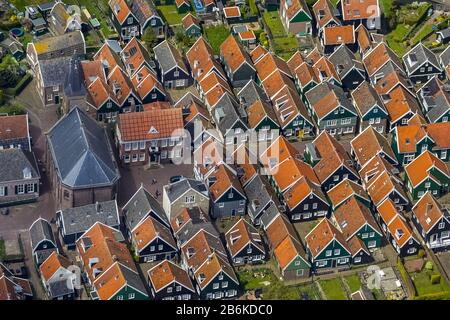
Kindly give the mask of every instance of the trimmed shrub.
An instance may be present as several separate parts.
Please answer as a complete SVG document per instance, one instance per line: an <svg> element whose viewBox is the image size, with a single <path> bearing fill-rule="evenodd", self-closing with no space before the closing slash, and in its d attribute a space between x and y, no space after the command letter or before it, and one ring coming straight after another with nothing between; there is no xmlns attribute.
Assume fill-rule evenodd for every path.
<svg viewBox="0 0 450 320"><path fill-rule="evenodd" d="M441 275L437 274L433 274L432 276L431 274L430 281L431 279L431 284L435 285L440 283L441 277Z"/></svg>

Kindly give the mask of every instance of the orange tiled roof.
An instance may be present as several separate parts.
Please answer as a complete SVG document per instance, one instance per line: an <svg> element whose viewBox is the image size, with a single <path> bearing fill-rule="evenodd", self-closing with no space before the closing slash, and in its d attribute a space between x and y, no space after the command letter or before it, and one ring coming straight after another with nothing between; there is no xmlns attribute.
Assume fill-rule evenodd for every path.
<svg viewBox="0 0 450 320"><path fill-rule="evenodd" d="M125 22L125 20L131 12L125 0L109 0L109 5L113 13L121 24ZM116 10L116 8L118 9L120 10Z"/></svg>
<svg viewBox="0 0 450 320"><path fill-rule="evenodd" d="M283 196L288 206L291 210L295 208L311 193L313 193L320 198L325 202L327 202L326 198L318 185L313 183L307 178L303 176L288 189L284 192Z"/></svg>
<svg viewBox="0 0 450 320"><path fill-rule="evenodd" d="M146 61L145 53L146 55L145 49L137 38L134 37L126 44L121 53L122 58L125 65L137 71Z"/></svg>
<svg viewBox="0 0 450 320"><path fill-rule="evenodd" d="M322 183L341 166L344 165L350 170L357 176L358 175L353 168L351 163L351 159L348 154L340 143L326 131L322 131L322 132L313 142L313 143L319 154L321 158L319 162L314 166L314 171L318 178L321 183Z"/></svg>
<svg viewBox="0 0 450 320"><path fill-rule="evenodd" d="M232 72L236 72L237 69L246 62L252 67L252 63L250 58L243 48L242 48L241 44L237 42L236 38L230 34L225 41L221 44L220 49L221 54L225 62Z"/></svg>
<svg viewBox="0 0 450 320"><path fill-rule="evenodd" d="M388 111L389 117L391 122L397 121L404 116L409 112L415 113L420 112L420 108L415 98L407 91L402 86L398 86L390 92L389 97L390 95L390 100L385 103L386 110Z"/></svg>
<svg viewBox="0 0 450 320"><path fill-rule="evenodd" d="M369 76L369 77L373 76L376 72L390 60L396 55L392 51L384 42L380 42L379 44L365 55L363 59L363 63ZM398 63L398 58L396 58L394 62Z"/></svg>
<svg viewBox="0 0 450 320"><path fill-rule="evenodd" d="M357 0L347 0L345 1L341 1L343 20L356 20L367 19L376 17L380 17L380 10L379 5L377 0L367 0L363 1Z"/></svg>
<svg viewBox="0 0 450 320"><path fill-rule="evenodd" d="M341 232L326 218L321 219L317 225L306 235L305 240L313 258L317 257L328 244L335 239L349 252L351 252L345 239Z"/></svg>
<svg viewBox="0 0 450 320"><path fill-rule="evenodd" d="M255 63L266 54L268 53L267 49L260 45L257 46L257 47L253 49L250 53L251 58L253 62L254 63Z"/></svg>
<svg viewBox="0 0 450 320"><path fill-rule="evenodd" d="M353 25L349 25L345 26L338 26L328 27L324 29L324 44L327 45L353 44L355 43L355 34Z"/></svg>
<svg viewBox="0 0 450 320"><path fill-rule="evenodd" d="M105 82L106 82L106 76L104 71L102 62L99 60L96 60L92 61L81 61L80 65L82 70L83 76L86 86L88 86L98 77Z"/></svg>
<svg viewBox="0 0 450 320"><path fill-rule="evenodd" d="M278 69L287 75L292 76L290 70L286 62L277 56L270 53L265 55L256 61L254 65L257 72L260 80L263 81L271 74ZM255 52L256 48L253 52L251 53Z"/></svg>
<svg viewBox="0 0 450 320"><path fill-rule="evenodd" d="M394 161L396 161L396 158L390 145L386 138L383 136L371 126L369 126L353 139L350 143L354 154L360 165L363 166L373 157L378 154L382 152L388 156Z"/></svg>
<svg viewBox="0 0 450 320"><path fill-rule="evenodd" d="M175 281L180 284L181 284L192 291L194 291L194 288L190 278L187 272L177 265L172 262L168 260L164 260L150 269L148 272L148 276L150 280L155 291L157 292L164 288Z"/></svg>
<svg viewBox="0 0 450 320"><path fill-rule="evenodd" d="M418 220L424 231L426 232L430 231L433 227L444 215L441 206L432 195L430 192L426 192L419 200L412 209L414 215Z"/></svg>
<svg viewBox="0 0 450 320"><path fill-rule="evenodd" d="M392 220L388 226L388 228L390 232L400 248L402 248L412 236L415 240L415 238L409 225L408 224L400 214L397 214L393 220Z"/></svg>
<svg viewBox="0 0 450 320"><path fill-rule="evenodd" d="M223 8L223 10L225 18L236 18L241 16L241 14L240 10L238 6L234 6L230 7L227 7Z"/></svg>
<svg viewBox="0 0 450 320"><path fill-rule="evenodd" d="M218 62L214 59L214 55L213 51L211 47L206 41L203 37L199 37L199 38L187 52L186 57L190 66L194 78L200 81L214 68L225 78L223 75L223 70Z"/></svg>
<svg viewBox="0 0 450 320"><path fill-rule="evenodd" d="M281 191L285 190L295 182L301 178L304 177L308 178L310 181L318 185L321 185L310 165L300 160L292 158L288 158L288 159L279 164L279 165L271 170L271 173L278 186Z"/></svg>
<svg viewBox="0 0 450 320"><path fill-rule="evenodd" d="M146 248L148 244L158 237L160 238L175 249L177 248L176 244L169 229L150 216L147 216L134 230L132 233L134 242L138 250L140 251Z"/></svg>
<svg viewBox="0 0 450 320"><path fill-rule="evenodd" d="M242 186L245 186L247 182L249 182L257 173L258 169L256 163L258 158L252 153L250 153L245 144L241 144L232 154L235 165L243 171L242 176L239 177Z"/></svg>
<svg viewBox="0 0 450 320"><path fill-rule="evenodd" d="M445 175L450 178L450 172L446 164L432 153L427 150L417 157L410 163L405 167L405 171L413 187L415 187L422 182L425 178L430 176L430 170L434 167L441 171Z"/></svg>
<svg viewBox="0 0 450 320"><path fill-rule="evenodd" d="M313 80L316 84L321 82L317 74L314 70L312 66L307 63L303 63L298 67L297 68L294 73L298 80L301 86L304 87Z"/></svg>
<svg viewBox="0 0 450 320"><path fill-rule="evenodd" d="M228 190L232 187L238 192L245 196L245 194L239 181L236 176L233 175L230 171L225 165L222 164L210 175L215 177L216 181L211 185L209 189L211 196L212 200L217 200Z"/></svg>
<svg viewBox="0 0 450 320"><path fill-rule="evenodd" d="M276 115L272 107L268 104L258 99L247 109L248 121L250 128L256 128L257 125L266 117L267 117L277 124L278 123Z"/></svg>
<svg viewBox="0 0 450 320"><path fill-rule="evenodd" d="M196 25L196 26L200 27L200 21L194 16L190 13L189 13L185 15L182 20L182 23L185 30L189 29L192 25Z"/></svg>
<svg viewBox="0 0 450 320"><path fill-rule="evenodd" d="M304 58L303 57L299 51L296 51L287 62L288 66L291 71L292 74L294 74L296 69L304 62Z"/></svg>
<svg viewBox="0 0 450 320"><path fill-rule="evenodd" d="M201 289L202 289L218 274L222 271L226 273L233 280L237 283L239 283L233 269L225 258L221 256L214 252L201 266L195 273L194 275L196 279L204 279L201 281L197 280Z"/></svg>
<svg viewBox="0 0 450 320"><path fill-rule="evenodd" d="M391 164L387 162L388 161L379 155L377 155L370 160L360 169L359 174L364 183L368 185L381 174L385 171L392 173L395 169Z"/></svg>
<svg viewBox="0 0 450 320"><path fill-rule="evenodd" d="M377 206L377 210L380 215L385 223L387 224L385 225L389 225L392 220L398 215L398 212L393 202L390 198L386 198L382 203Z"/></svg>
<svg viewBox="0 0 450 320"><path fill-rule="evenodd" d="M351 196L356 195L370 201L369 197L367 193L362 186L357 183L353 181L348 179L344 179L332 188L327 191L327 195L334 207L338 206L340 204L344 201L350 198Z"/></svg>
<svg viewBox="0 0 450 320"><path fill-rule="evenodd" d="M283 162L285 160L289 158L296 158L301 153L283 136L281 135L275 139L272 143L260 156L260 161L264 167L269 168L271 160L272 159L278 160L273 164L276 166Z"/></svg>
<svg viewBox="0 0 450 320"><path fill-rule="evenodd" d="M371 198L374 204L377 205L381 203L394 189L398 190L394 184L393 178L385 170L375 178L371 180L371 184L367 186L367 191Z"/></svg>
<svg viewBox="0 0 450 320"><path fill-rule="evenodd" d="M313 66L313 69L316 74L316 78L320 80L320 72L325 73L327 79L333 78L337 81L340 81L340 78L334 66L329 60L329 59L325 57L321 57Z"/></svg>
<svg viewBox="0 0 450 320"><path fill-rule="evenodd" d="M165 138L170 138L173 132L178 129L182 129L184 127L183 123L182 110L181 108L171 108L167 109L158 109L141 112L131 113L124 113L119 115L119 129L122 141L138 141Z"/></svg>
<svg viewBox="0 0 450 320"><path fill-rule="evenodd" d="M364 53L368 52L370 50L372 46L372 42L369 35L368 31L364 25L365 24L361 24L355 29L357 41L359 49Z"/></svg>
<svg viewBox="0 0 450 320"><path fill-rule="evenodd" d="M332 10L334 9L332 5L329 0L320 0L313 4L313 10L315 17L316 21L318 24L320 28L327 24L329 21L334 19L333 13Z"/></svg>
<svg viewBox="0 0 450 320"><path fill-rule="evenodd" d="M54 251L51 254L41 265L39 268L42 278L46 281L50 280L50 279L60 268L69 269L67 268L73 264L66 258Z"/></svg>
<svg viewBox="0 0 450 320"><path fill-rule="evenodd" d="M299 242L298 236L293 225L288 220L284 215L280 214L275 218L265 231L266 231L266 235L269 242L271 248L274 249L278 247L286 237L290 237Z"/></svg>
<svg viewBox="0 0 450 320"><path fill-rule="evenodd" d="M247 247L250 243L257 247L264 253L264 248L262 243L262 239L256 228L252 226L242 218L238 222L233 225L225 234L226 243L232 257L236 255L243 249Z"/></svg>
<svg viewBox="0 0 450 320"><path fill-rule="evenodd" d="M252 29L247 31L239 32L239 38L244 41L248 40L252 40L256 39L256 37Z"/></svg>
<svg viewBox="0 0 450 320"><path fill-rule="evenodd" d="M116 99L120 105L124 104L125 100L128 99L129 95L133 90L132 88L132 84L128 76L123 72L121 68L115 67L110 73L107 80L108 84Z"/></svg>
<svg viewBox="0 0 450 320"><path fill-rule="evenodd" d="M378 231L381 235L381 232L376 223L371 213L367 207L360 202L353 196L352 196L334 211L333 216L337 223L339 228L347 241L359 230L366 224L370 225L374 231Z"/></svg>

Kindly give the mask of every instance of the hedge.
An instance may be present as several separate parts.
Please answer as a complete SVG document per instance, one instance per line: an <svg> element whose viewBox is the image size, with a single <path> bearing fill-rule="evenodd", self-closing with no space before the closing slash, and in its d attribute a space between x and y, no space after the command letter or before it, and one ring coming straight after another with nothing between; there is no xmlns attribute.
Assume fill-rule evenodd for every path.
<svg viewBox="0 0 450 320"><path fill-rule="evenodd" d="M450 300L450 292L438 292L440 293L436 293L418 296L413 297L414 300Z"/></svg>
<svg viewBox="0 0 450 320"><path fill-rule="evenodd" d="M4 93L7 95L14 96L18 95L28 84L32 79L33 78L31 74L27 73L26 74L19 82L16 86L12 88L8 88L4 89Z"/></svg>

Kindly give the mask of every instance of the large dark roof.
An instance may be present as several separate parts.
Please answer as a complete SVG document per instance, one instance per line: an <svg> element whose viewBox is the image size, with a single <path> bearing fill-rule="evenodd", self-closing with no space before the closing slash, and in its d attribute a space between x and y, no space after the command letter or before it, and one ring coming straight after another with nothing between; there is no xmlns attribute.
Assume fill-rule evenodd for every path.
<svg viewBox="0 0 450 320"><path fill-rule="evenodd" d="M0 163L2 164L0 167L0 182L4 182L11 181L31 179L38 178L40 177L35 158L32 152L27 151L21 149L11 148L9 149L0 150ZM29 173L32 176L28 176Z"/></svg>
<svg viewBox="0 0 450 320"><path fill-rule="evenodd" d="M170 227L167 217L163 209L156 199L143 187L141 186L133 196L126 204L123 208L123 211L126 218L126 226L129 230L133 230L143 219L153 212L160 222L164 224L168 227Z"/></svg>
<svg viewBox="0 0 450 320"><path fill-rule="evenodd" d="M52 229L50 223L46 220L42 218L40 218L34 222L30 228L30 239L33 252L34 251L38 244L42 241L47 240L52 242L56 245Z"/></svg>
<svg viewBox="0 0 450 320"><path fill-rule="evenodd" d="M115 227L120 225L119 215L116 200L112 200L110 201L101 202L73 208L68 208L60 211L61 218L66 235L78 233L83 233L93 226L97 221L111 227Z"/></svg>
<svg viewBox="0 0 450 320"><path fill-rule="evenodd" d="M48 140L53 159L56 169L61 181L66 185L73 188L78 188L102 186L109 186L116 183L120 176L116 162L114 161L109 140L104 129L97 124L96 122L77 107L75 107L56 124L48 133Z"/></svg>

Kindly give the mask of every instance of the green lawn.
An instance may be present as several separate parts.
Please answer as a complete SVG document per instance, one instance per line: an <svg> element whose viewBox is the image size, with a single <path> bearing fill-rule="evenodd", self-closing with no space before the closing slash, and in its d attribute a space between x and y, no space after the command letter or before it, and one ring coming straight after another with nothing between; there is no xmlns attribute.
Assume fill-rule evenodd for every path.
<svg viewBox="0 0 450 320"><path fill-rule="evenodd" d="M411 273L410 275L416 289L418 296L437 293L450 291L450 289L442 276L439 284L432 284L430 279L431 275L435 274L439 274L439 272L432 270L434 271L427 270L425 269L420 272L416 273Z"/></svg>
<svg viewBox="0 0 450 320"><path fill-rule="evenodd" d="M356 274L354 275L348 276L344 278L348 285L350 289L351 293L353 293L357 291L361 288L361 283L358 275Z"/></svg>
<svg viewBox="0 0 450 320"><path fill-rule="evenodd" d="M219 25L217 26L213 26L206 28L205 29L205 33L208 40L208 41L212 47L215 54L219 54L220 52L220 46L226 38L230 35L230 31L224 26L223 25Z"/></svg>
<svg viewBox="0 0 450 320"><path fill-rule="evenodd" d="M273 283L278 281L271 270L264 268L260 268L262 269L244 270L237 273L239 280L239 282L243 285L245 290L252 290L264 287L263 282L267 281ZM255 274L258 274L259 276L255 278Z"/></svg>
<svg viewBox="0 0 450 320"><path fill-rule="evenodd" d="M326 296L328 300L347 300L347 296L344 289L340 278L334 278L336 279L325 280L319 281L319 283L325 293Z"/></svg>
<svg viewBox="0 0 450 320"><path fill-rule="evenodd" d="M414 45L421 41L433 32L432 26L434 25L432 24L428 24L422 28L419 32L414 35L414 37L410 40L412 41L412 45Z"/></svg>
<svg viewBox="0 0 450 320"><path fill-rule="evenodd" d="M291 57L293 53L298 50L299 45L297 39L293 36L289 36L285 37L273 38L274 46L274 50L277 55L286 60L287 60Z"/></svg>
<svg viewBox="0 0 450 320"><path fill-rule="evenodd" d="M282 23L280 19L279 12L280 11L266 11L263 16L264 20L268 27L271 31L273 37L282 37L286 36L286 32Z"/></svg>
<svg viewBox="0 0 450 320"><path fill-rule="evenodd" d="M158 11L160 11L160 13L166 22L170 25L178 25L182 23L182 19L186 13L182 14L178 13L175 5L173 4L171 5L163 5L157 6Z"/></svg>

